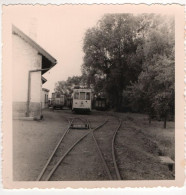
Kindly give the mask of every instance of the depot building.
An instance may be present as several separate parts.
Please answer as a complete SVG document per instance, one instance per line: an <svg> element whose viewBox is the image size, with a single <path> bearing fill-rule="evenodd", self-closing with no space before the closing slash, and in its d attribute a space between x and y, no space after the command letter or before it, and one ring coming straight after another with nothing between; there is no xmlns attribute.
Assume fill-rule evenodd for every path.
<svg viewBox="0 0 186 195"><path fill-rule="evenodd" d="M33 40L19 29L15 26L12 26L12 52L13 74L13 118L26 117L35 118L39 119L42 114L42 107L45 107L42 102L46 103L46 95L43 95L43 91L45 94L49 91L46 89L42 89L42 85L47 81L42 75L48 71L54 66L55 66L57 62L55 58L53 57L45 50ZM45 100L42 99L45 98Z"/></svg>

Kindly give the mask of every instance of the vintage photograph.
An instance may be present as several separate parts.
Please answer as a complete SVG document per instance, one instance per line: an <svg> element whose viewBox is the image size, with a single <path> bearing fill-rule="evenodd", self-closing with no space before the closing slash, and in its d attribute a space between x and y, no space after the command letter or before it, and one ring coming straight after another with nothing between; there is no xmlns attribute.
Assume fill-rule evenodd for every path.
<svg viewBox="0 0 186 195"><path fill-rule="evenodd" d="M176 27L175 14L170 12L136 11L105 9L98 5L93 5L94 9L81 6L62 5L58 6L46 6L17 5L6 7L5 13L11 17L10 24L11 47L12 117L12 178L14 182L30 181L34 182L55 181L122 181L175 180L176 168L175 147L176 143L175 112L176 108L175 101L175 63Z"/></svg>

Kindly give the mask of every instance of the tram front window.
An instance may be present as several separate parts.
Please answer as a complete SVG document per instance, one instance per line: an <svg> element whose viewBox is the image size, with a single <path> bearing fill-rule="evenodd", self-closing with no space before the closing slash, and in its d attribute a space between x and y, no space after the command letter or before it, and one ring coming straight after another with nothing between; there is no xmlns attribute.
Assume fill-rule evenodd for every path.
<svg viewBox="0 0 186 195"><path fill-rule="evenodd" d="M86 95L86 100L90 100L90 92L87 92Z"/></svg>
<svg viewBox="0 0 186 195"><path fill-rule="evenodd" d="M76 92L74 94L74 99L79 99L79 94L80 93Z"/></svg>
<svg viewBox="0 0 186 195"><path fill-rule="evenodd" d="M80 92L80 100L85 100L85 92Z"/></svg>

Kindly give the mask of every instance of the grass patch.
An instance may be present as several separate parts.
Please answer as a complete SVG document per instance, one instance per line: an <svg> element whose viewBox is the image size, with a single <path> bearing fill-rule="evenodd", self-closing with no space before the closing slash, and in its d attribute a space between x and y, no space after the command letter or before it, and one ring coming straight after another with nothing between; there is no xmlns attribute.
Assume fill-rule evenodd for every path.
<svg viewBox="0 0 186 195"><path fill-rule="evenodd" d="M157 144L161 152L161 155L165 156L169 156L171 159L175 160L175 123L171 121L168 121L167 124L167 129L163 128L163 122L161 121L155 121L153 120L150 125L147 119L149 118L145 115L136 114L128 113L127 119L134 122L136 128L140 129L144 134Z"/></svg>
<svg viewBox="0 0 186 195"><path fill-rule="evenodd" d="M161 155L168 156L173 160L175 160L175 123L171 121L167 121L167 129L163 128L163 121L160 121L152 120L150 125L149 123L147 115L135 113L116 113L116 115L122 118L124 123L128 125L127 126L131 128L136 129L143 133L145 137L149 139L157 144L160 151L161 151Z"/></svg>

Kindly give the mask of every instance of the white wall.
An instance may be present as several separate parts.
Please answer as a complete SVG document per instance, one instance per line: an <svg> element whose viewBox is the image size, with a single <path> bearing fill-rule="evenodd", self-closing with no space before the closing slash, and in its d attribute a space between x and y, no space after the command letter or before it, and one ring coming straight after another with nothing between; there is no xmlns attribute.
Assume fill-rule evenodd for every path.
<svg viewBox="0 0 186 195"><path fill-rule="evenodd" d="M27 100L28 84L28 74L29 70L38 69L42 68L41 67L42 60L42 56L37 54L39 53L38 52L26 42L23 40L18 36L14 34L13 35L12 37L13 47L12 57L13 61L13 101L16 102L26 102ZM31 102L41 102L41 72L34 72L32 73L31 74Z"/></svg>

